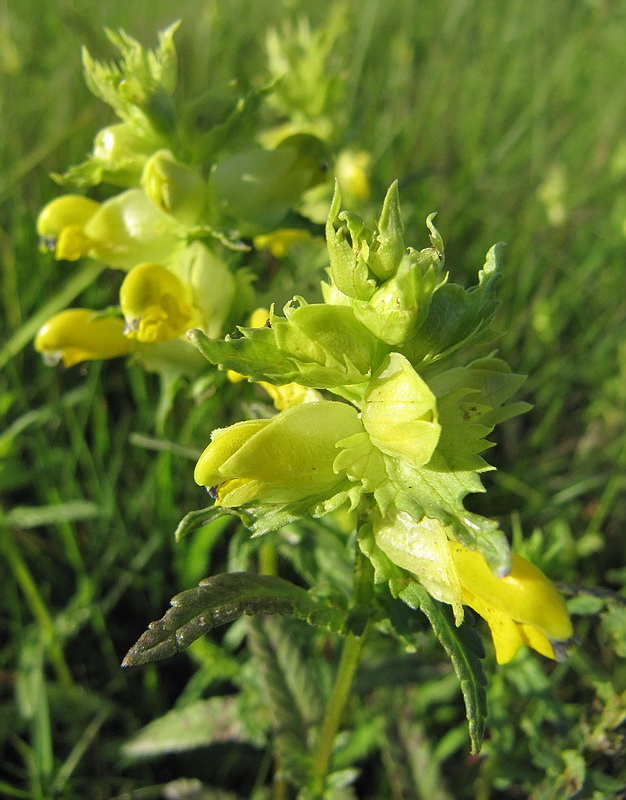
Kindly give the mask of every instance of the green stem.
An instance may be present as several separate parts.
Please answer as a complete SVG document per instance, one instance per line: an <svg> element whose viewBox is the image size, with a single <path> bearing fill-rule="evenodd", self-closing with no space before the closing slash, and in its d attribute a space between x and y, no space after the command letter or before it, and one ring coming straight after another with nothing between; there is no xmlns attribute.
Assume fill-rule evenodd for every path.
<svg viewBox="0 0 626 800"><path fill-rule="evenodd" d="M353 610L357 611L353 621L358 624L359 635L351 630L345 637L337 674L326 708L314 754L312 773L312 789L313 797L319 798L323 797L334 742L350 692L360 657L365 637L369 626L367 622L357 623L358 618L367 619L367 611L372 590L372 573L371 564L357 547L355 562L353 599ZM363 616L359 612L366 612Z"/></svg>
<svg viewBox="0 0 626 800"><path fill-rule="evenodd" d="M353 633L349 633L345 638L339 666L334 685L328 701L314 756L312 789L314 797L322 797L324 790L334 742L351 688L353 679L357 668L362 648L364 636L357 636Z"/></svg>

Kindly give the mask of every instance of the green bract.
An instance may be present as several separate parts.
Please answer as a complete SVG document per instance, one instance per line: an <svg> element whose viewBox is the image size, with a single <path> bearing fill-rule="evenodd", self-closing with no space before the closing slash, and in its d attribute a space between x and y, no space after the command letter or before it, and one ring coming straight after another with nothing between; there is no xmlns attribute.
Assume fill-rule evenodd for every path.
<svg viewBox="0 0 626 800"><path fill-rule="evenodd" d="M301 298L296 298L284 307L285 317L279 317L272 310L266 328L239 328L242 336L237 338L228 337L222 341L212 341L197 331L191 331L189 335L211 362L239 372L255 380L261 380L280 385L285 383L296 382L308 387L329 389L363 383L370 377L372 369L384 354L381 343L358 321L350 307L321 304L309 305Z"/></svg>

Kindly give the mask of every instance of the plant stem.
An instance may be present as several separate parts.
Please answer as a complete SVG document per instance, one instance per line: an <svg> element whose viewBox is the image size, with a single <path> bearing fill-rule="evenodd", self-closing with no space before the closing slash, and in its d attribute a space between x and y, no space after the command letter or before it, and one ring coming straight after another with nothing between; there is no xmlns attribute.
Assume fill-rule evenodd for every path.
<svg viewBox="0 0 626 800"><path fill-rule="evenodd" d="M361 652L365 633L360 636L349 632L344 641L341 657L334 685L328 701L314 756L312 785L313 797L322 797L324 789L334 741L351 688Z"/></svg>

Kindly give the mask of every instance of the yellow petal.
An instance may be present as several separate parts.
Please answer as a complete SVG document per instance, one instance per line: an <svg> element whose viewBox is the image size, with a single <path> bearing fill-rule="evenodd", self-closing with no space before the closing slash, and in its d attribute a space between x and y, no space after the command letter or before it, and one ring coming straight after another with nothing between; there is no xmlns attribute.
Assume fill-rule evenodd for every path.
<svg viewBox="0 0 626 800"><path fill-rule="evenodd" d="M127 325L126 332L128 336L142 342L161 342L170 340L182 335L194 324L195 313L190 300L190 291L177 276L161 265L152 263L144 263L133 267L126 277L120 289L120 303Z"/></svg>
<svg viewBox="0 0 626 800"><path fill-rule="evenodd" d="M256 433L271 422L268 418L260 420L245 420L229 427L215 430L212 435L212 441L205 449L197 462L194 473L194 480L200 485L209 487L220 484L224 481L225 476L219 469L246 442Z"/></svg>
<svg viewBox="0 0 626 800"><path fill-rule="evenodd" d="M302 386L294 382L280 386L278 386L259 380L258 385L262 387L270 396L276 409L280 410L284 410L303 403L319 401L323 399L321 394L314 389Z"/></svg>
<svg viewBox="0 0 626 800"><path fill-rule="evenodd" d="M56 245L55 256L56 260L62 260L75 261L82 257L87 255L93 244L93 240L88 237L80 226L76 225L72 225L64 228L59 235Z"/></svg>
<svg viewBox="0 0 626 800"><path fill-rule="evenodd" d="M293 247L298 244L311 238L311 234L307 231L300 229L293 229L283 228L267 234L262 234L254 237L253 242L256 249L268 249L276 259L284 258Z"/></svg>
<svg viewBox="0 0 626 800"><path fill-rule="evenodd" d="M571 638L573 632L571 622L563 599L555 587L541 571L530 562L516 554L512 555L512 568L509 575L501 578L494 575L479 552L469 550L457 543L451 542L450 548L462 590L463 601L486 619L492 631L498 662L505 663L511 659L521 644L526 644L546 656L556 658L552 642L563 642Z"/></svg>
<svg viewBox="0 0 626 800"><path fill-rule="evenodd" d="M100 207L99 203L83 196L70 194L60 196L46 205L39 215L37 222L37 232L40 237L56 239L65 227L73 225L82 228L93 216Z"/></svg>
<svg viewBox="0 0 626 800"><path fill-rule="evenodd" d="M98 312L87 309L74 308L66 310L51 318L38 332L34 345L37 351L41 353L48 362L55 363L61 361L68 367L82 361L111 358L127 354L132 351L132 344L124 335L124 322L119 318L103 316Z"/></svg>

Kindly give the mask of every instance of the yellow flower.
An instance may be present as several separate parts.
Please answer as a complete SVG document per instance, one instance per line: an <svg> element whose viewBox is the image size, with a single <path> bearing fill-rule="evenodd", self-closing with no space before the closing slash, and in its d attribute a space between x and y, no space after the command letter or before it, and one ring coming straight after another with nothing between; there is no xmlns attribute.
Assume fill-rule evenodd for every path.
<svg viewBox="0 0 626 800"><path fill-rule="evenodd" d="M269 504L316 502L326 500L340 490L348 488L349 482L344 474L338 474L333 467L339 441L361 430L356 409L344 403L327 401L298 405L282 412L270 419L247 420L213 432L211 441L198 460L194 474L195 483L208 487L219 505L226 507L238 507L254 501Z"/></svg>
<svg viewBox="0 0 626 800"><path fill-rule="evenodd" d="M323 399L322 395L314 389L302 386L294 382L279 386L274 385L264 381L259 381L258 384L269 394L276 409L283 410L305 403L316 402Z"/></svg>
<svg viewBox="0 0 626 800"><path fill-rule="evenodd" d="M497 661L502 664L511 661L522 645L527 645L547 657L561 661L565 654L565 644L573 635L571 622L563 599L549 579L535 565L513 553L511 571L506 577L496 577L480 553L451 540L446 526L437 519L424 518L418 523L404 511L377 520L374 527L375 543L393 563L411 572L434 598L452 605L457 625L463 621L463 605L470 606L488 622L494 643Z"/></svg>
<svg viewBox="0 0 626 800"><path fill-rule="evenodd" d="M34 344L36 350L42 354L47 363L55 364L61 361L67 368L81 361L111 358L128 354L134 345L124 336L124 323L120 318L103 316L99 312L87 309L75 308L66 310L52 317L38 332Z"/></svg>
<svg viewBox="0 0 626 800"><path fill-rule="evenodd" d="M197 313L192 304L190 289L172 272L163 266L155 263L142 263L132 268L124 280L120 289L120 304L126 323L126 333L128 337L147 343L168 341L184 334L186 330L197 324Z"/></svg>
<svg viewBox="0 0 626 800"><path fill-rule="evenodd" d="M371 161L371 155L365 151L358 151L344 150L338 155L335 167L335 173L342 192L359 201L364 201L368 199L370 191L369 178L369 172Z"/></svg>
<svg viewBox="0 0 626 800"><path fill-rule="evenodd" d="M39 215L37 222L37 232L40 238L40 250L45 251L55 250L57 259L70 260L77 260L83 252L87 250L90 240L84 235L83 230L89 221L100 208L99 203L83 196L69 194L58 197L46 205ZM65 241L58 241L63 236Z"/></svg>
<svg viewBox="0 0 626 800"><path fill-rule="evenodd" d="M497 578L489 568L482 555L476 551L470 551L458 543L450 542L450 551L459 581L463 602L471 607L487 621L493 638L498 663L507 663L513 659L521 645L525 644L548 658L561 660L564 654L563 643L572 637L573 633L571 622L563 599L554 586L542 572L530 562L513 553L511 572L505 577Z"/></svg>
<svg viewBox="0 0 626 800"><path fill-rule="evenodd" d="M100 204L87 198L76 195L66 195L56 198L43 209L38 218L37 228L43 250L54 251L56 259L74 261L84 256L89 256L112 267L128 270L139 262L168 258L180 245L181 224L175 219L157 208L141 189L129 189Z"/></svg>

